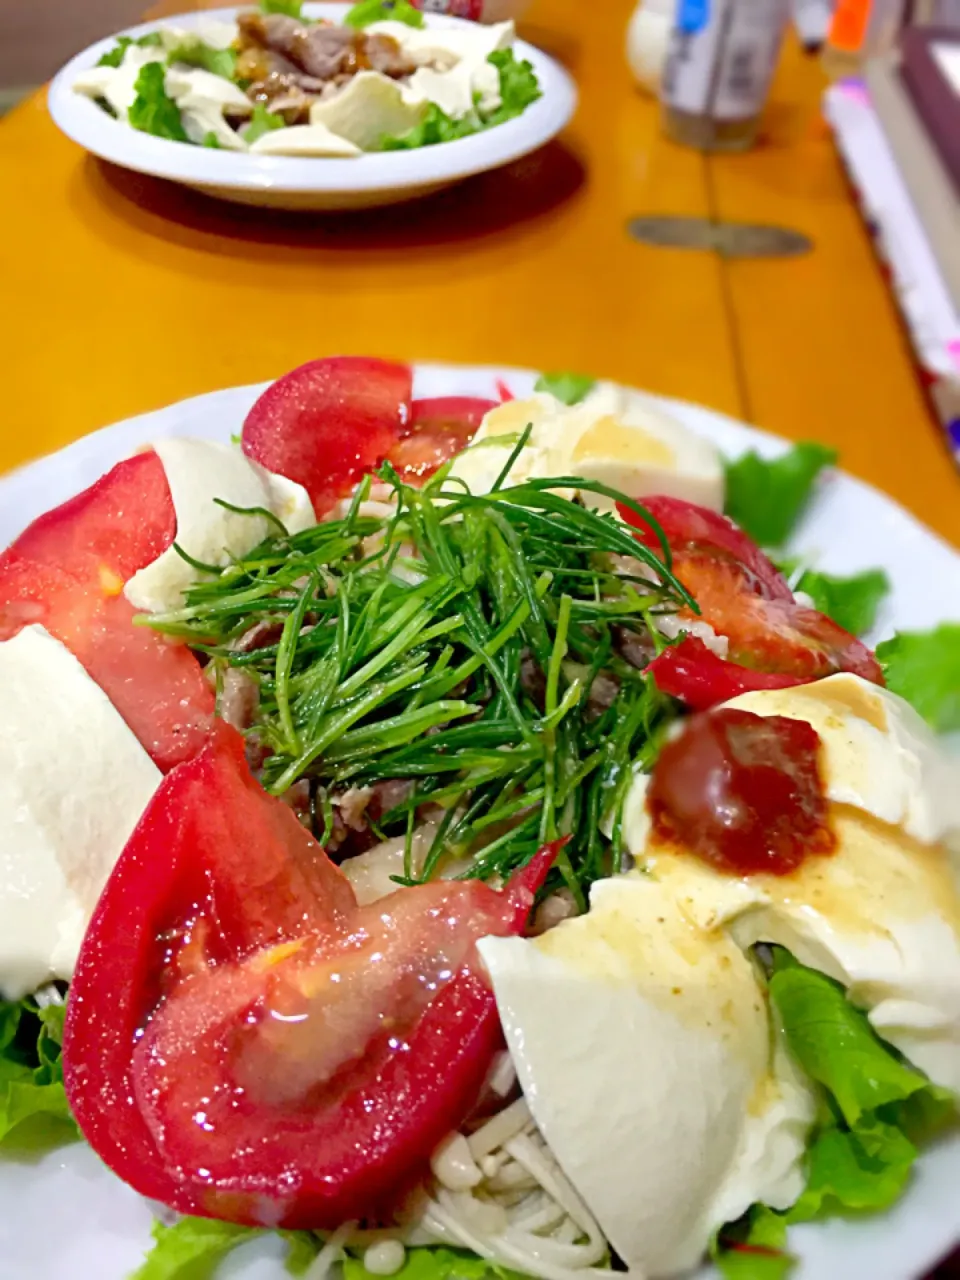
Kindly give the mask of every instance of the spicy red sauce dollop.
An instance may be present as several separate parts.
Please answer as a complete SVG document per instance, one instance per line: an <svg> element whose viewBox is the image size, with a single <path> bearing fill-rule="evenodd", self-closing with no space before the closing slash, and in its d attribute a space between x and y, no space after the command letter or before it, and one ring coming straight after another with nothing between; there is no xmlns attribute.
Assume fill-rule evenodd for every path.
<svg viewBox="0 0 960 1280"><path fill-rule="evenodd" d="M646 801L659 839L678 844L724 872L740 875L762 872L783 875L796 870L808 856L833 853L836 840L828 824L827 800L819 769L819 734L807 722L778 716L764 717L739 709L723 708L691 717L678 737L666 744L654 769Z"/></svg>

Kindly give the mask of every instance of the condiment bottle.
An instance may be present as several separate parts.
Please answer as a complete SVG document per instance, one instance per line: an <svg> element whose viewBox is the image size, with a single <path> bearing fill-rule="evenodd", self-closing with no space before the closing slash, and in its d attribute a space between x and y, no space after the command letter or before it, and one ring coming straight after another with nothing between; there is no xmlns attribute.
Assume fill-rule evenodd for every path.
<svg viewBox="0 0 960 1280"><path fill-rule="evenodd" d="M672 140L706 151L737 151L749 148L756 139L761 115L769 90L790 12L790 0L680 0L661 85L665 132Z"/></svg>
<svg viewBox="0 0 960 1280"><path fill-rule="evenodd" d="M657 94L676 16L677 0L639 0L627 30L626 54L628 63L638 85L651 93Z"/></svg>
<svg viewBox="0 0 960 1280"><path fill-rule="evenodd" d="M855 73L865 59L888 52L894 45L905 18L906 0L838 0L822 57L824 67L830 77L837 78Z"/></svg>

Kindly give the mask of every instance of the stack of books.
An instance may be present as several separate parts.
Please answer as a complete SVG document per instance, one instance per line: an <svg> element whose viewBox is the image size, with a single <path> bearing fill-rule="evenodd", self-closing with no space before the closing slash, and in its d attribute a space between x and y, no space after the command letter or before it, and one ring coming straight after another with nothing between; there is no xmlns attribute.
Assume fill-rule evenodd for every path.
<svg viewBox="0 0 960 1280"><path fill-rule="evenodd" d="M903 32L895 53L866 63L860 78L841 81L826 92L825 110L903 314L923 381L954 458L960 463L960 32L910 26Z"/></svg>

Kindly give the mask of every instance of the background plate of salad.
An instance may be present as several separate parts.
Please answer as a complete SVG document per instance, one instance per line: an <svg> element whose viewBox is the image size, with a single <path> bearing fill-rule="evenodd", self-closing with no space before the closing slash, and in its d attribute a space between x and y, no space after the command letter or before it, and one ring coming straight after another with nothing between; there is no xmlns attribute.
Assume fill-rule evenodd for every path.
<svg viewBox="0 0 960 1280"><path fill-rule="evenodd" d="M545 53L514 37L511 23L488 27L441 15L423 14L402 0L362 0L358 5L263 0L263 8L210 10L142 24L94 44L67 63L50 85L49 108L56 123L69 137L95 155L129 169L178 182L228 200L267 207L325 209L370 207L412 198L510 162L542 146L565 127L576 105L576 89L568 73Z"/></svg>

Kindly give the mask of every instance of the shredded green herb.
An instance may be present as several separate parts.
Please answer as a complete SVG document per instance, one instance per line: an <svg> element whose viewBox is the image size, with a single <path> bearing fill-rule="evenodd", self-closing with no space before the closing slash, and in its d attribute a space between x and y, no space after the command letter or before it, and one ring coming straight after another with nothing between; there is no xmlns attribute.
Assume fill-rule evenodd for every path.
<svg viewBox="0 0 960 1280"><path fill-rule="evenodd" d="M144 620L167 633L185 638L212 660L220 686L229 667L244 673L257 685L260 707L249 733L263 757L262 779L279 795L303 778L309 780L315 834L328 841L335 804L347 790L398 782L385 809L367 811L380 837L407 836L406 884L431 879L450 856L464 860L464 877L504 875L527 861L545 840L571 835L558 872L580 905L590 883L617 868L621 858L619 812L636 761L651 763L674 706L641 671L654 652L650 617L692 603L664 560L640 545L616 517L591 511L554 491L575 485L629 501L610 489L567 477L529 482L476 496L439 473L420 490L407 486L386 466L379 477L394 488L395 515L364 515L361 488L346 516L289 537L272 536L241 560L190 589L181 610ZM419 865L413 865L411 835L430 813L437 833ZM600 820L613 814L613 839L600 835Z"/></svg>

